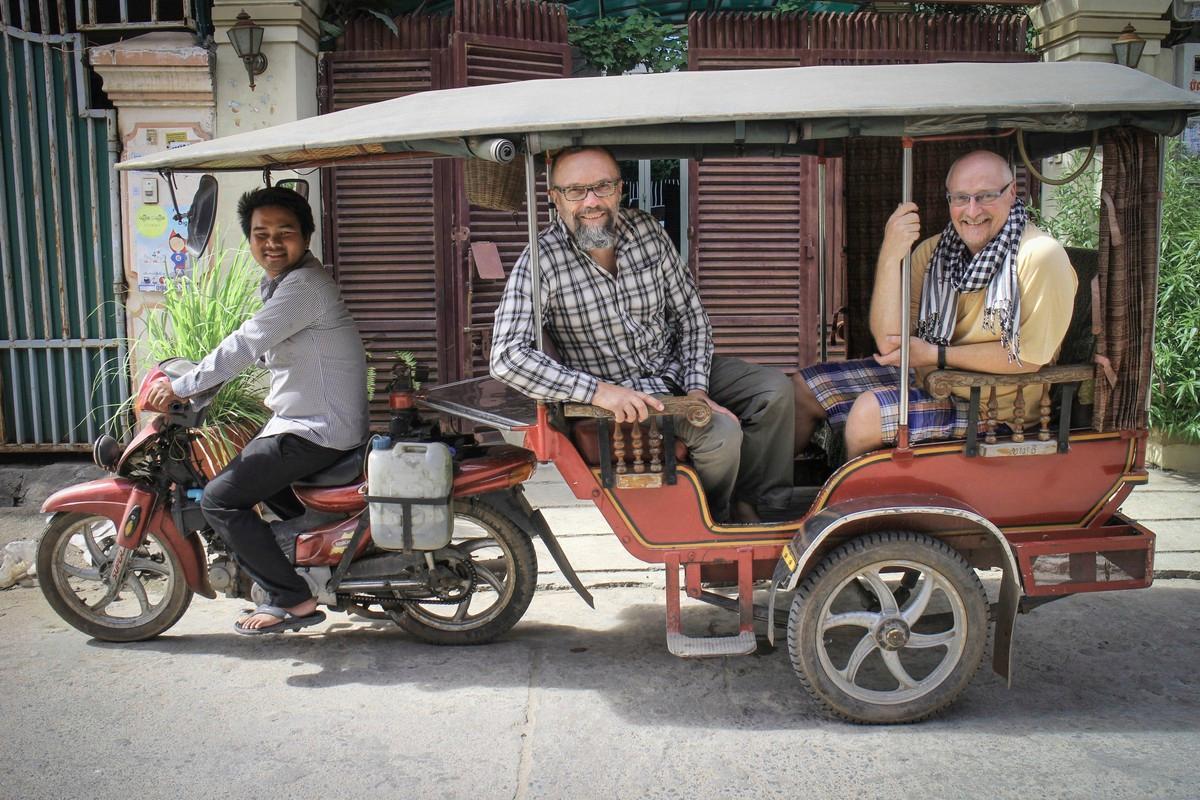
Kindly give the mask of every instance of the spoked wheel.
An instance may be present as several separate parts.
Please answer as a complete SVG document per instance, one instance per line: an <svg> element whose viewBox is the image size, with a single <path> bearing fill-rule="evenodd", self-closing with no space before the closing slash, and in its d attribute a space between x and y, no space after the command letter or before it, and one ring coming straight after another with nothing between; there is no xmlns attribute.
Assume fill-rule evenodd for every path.
<svg viewBox="0 0 1200 800"><path fill-rule="evenodd" d="M919 721L947 707L967 686L981 661L987 637L988 607L983 586L966 560L948 545L930 537L909 532L876 533L846 543L828 555L803 581L794 596L788 624L788 645L792 664L807 691L835 715L860 723L901 723Z"/></svg>
<svg viewBox="0 0 1200 800"><path fill-rule="evenodd" d="M57 513L51 517L40 541L37 556L37 575L42 592L56 613L75 628L100 640L116 642L140 641L159 635L177 622L189 606L192 594L184 579L179 561L171 550L163 546L153 532L148 533L141 547L134 551L121 586L113 590L110 577L111 563L117 552L115 523L106 517L73 513Z"/></svg>
<svg viewBox="0 0 1200 800"><path fill-rule="evenodd" d="M480 644L491 640L509 630L525 614L536 588L537 574L536 556L530 537L506 517L480 499L454 502L454 528L451 546L469 561L474 573L474 589L463 601L456 603L407 603L401 612L392 612L396 620L408 633L426 642L445 645ZM461 571L465 565L461 563L451 567Z"/></svg>

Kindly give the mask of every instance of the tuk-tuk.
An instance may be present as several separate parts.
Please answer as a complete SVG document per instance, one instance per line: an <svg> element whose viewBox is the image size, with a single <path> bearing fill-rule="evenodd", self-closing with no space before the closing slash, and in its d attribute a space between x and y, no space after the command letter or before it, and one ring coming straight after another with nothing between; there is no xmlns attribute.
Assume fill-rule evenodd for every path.
<svg viewBox="0 0 1200 800"><path fill-rule="evenodd" d="M924 185L931 203L955 154L983 145L1036 172L1038 160L1084 146L1104 160L1099 249L1071 252L1080 287L1060 362L1028 374L992 375L945 369L931 373L925 388L936 397L969 386L972 420L966 439L910 445L907 434L908 342L902 337L899 445L806 471L813 502L801 518L776 524L721 524L713 520L696 472L673 440L672 414L690 414L702 424L706 411L680 399L644 426L612 423L610 413L587 405L536 402L486 376L423 389L419 407L478 431L481 442L503 440L555 465L577 498L593 501L630 555L666 570L666 643L682 657L749 655L785 627L788 655L806 690L829 711L849 720L872 723L913 722L942 710L965 688L981 661L994 623L992 668L1010 682L1017 613L1073 593L1147 588L1153 580L1154 533L1118 510L1133 488L1148 481L1145 462L1164 143L1200 110L1200 98L1126 67L1094 62L829 66L544 80L426 92L181 148L120 165L120 169L171 172L274 171L448 157L524 165L526 208L535 210L544 155L567 146L604 145L618 158L813 158L822 171L832 159L882 158L900 162L900 185L845 179L844 202L879 221ZM682 623L680 588L690 597L737 613L737 633L714 638L686 635ZM997 385L1041 385L1039 406L1015 411L1038 425L994 418ZM538 285L537 215L526 216L534 286ZM525 505L512 511L526 527L547 528L543 515ZM976 571L999 570L999 594L990 600ZM824 287L830 260L823 228L817 258ZM581 588L564 554L553 553L566 575ZM849 319L865 317L865 308L849 308ZM908 296L900 302L910 331Z"/></svg>

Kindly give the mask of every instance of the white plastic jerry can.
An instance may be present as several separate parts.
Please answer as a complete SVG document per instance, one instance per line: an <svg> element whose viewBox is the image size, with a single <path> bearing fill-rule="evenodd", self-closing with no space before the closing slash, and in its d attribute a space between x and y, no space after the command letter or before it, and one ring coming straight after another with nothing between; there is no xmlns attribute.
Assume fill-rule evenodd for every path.
<svg viewBox="0 0 1200 800"><path fill-rule="evenodd" d="M450 508L450 499L453 483L453 468L450 448L442 442L398 442L393 445L391 438L380 436L373 440L367 466L369 511L372 538L378 547L393 550L433 550L446 546L450 542L453 524Z"/></svg>

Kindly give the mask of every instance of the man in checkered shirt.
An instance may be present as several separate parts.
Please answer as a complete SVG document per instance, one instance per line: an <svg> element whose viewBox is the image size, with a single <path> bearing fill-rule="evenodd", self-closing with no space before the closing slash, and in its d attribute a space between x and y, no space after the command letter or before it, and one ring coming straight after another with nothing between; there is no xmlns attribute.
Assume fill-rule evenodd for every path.
<svg viewBox="0 0 1200 800"><path fill-rule="evenodd" d="M528 250L519 259L509 277L495 317L490 367L492 376L531 397L543 400L589 403L610 410L619 423L647 419L648 409L663 410L660 395L686 395L704 400L715 412L709 426L695 427L677 416L676 426L704 486L712 518L720 523L732 519L736 500L739 520L786 518L790 513L793 459L794 403L792 384L780 371L713 354L711 327L691 275L659 223L643 211L620 208L621 186L619 168L611 153L601 148L572 148L559 153L551 165L550 195L559 217L539 235L540 295L544 327L559 356L557 360L536 349Z"/></svg>

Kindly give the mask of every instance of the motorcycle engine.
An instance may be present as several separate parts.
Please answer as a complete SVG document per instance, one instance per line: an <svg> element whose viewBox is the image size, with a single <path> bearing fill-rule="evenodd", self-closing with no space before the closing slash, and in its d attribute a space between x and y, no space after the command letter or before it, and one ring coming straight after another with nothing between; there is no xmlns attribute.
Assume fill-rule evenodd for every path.
<svg viewBox="0 0 1200 800"><path fill-rule="evenodd" d="M239 597L238 584L239 571L235 562L227 556L221 555L211 562L208 569L209 581L214 590L222 593L229 597Z"/></svg>

